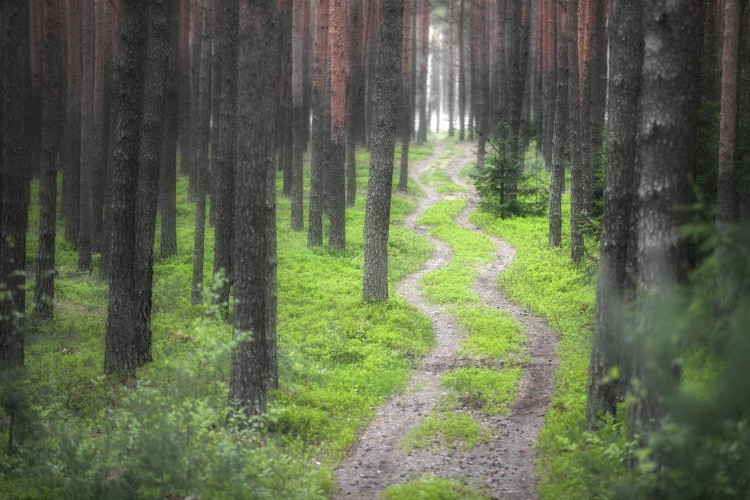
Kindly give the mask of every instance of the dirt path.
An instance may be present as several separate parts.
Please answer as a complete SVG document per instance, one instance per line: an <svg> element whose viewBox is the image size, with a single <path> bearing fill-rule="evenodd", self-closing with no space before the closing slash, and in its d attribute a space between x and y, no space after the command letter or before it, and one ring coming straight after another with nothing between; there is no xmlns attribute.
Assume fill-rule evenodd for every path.
<svg viewBox="0 0 750 500"><path fill-rule="evenodd" d="M435 410L437 404L446 392L440 381L442 375L463 361L457 352L464 334L443 306L430 304L417 288L423 275L448 265L452 257L452 251L446 243L431 236L415 222L429 207L444 197L420 181L420 177L440 155L442 148L439 144L432 157L413 166L411 178L424 192L417 209L405 219L404 225L429 239L433 246L433 252L423 268L406 278L397 288L398 293L431 319L437 343L418 366L404 393L391 398L379 409L369 427L361 435L333 477L337 488L333 498L365 499L376 498L390 485L408 482L426 473L438 476L459 479L497 498L535 498L533 459L535 441L552 394L556 364L555 337L550 328L541 320L508 301L497 285L497 276L513 259L514 249L498 238L491 238L498 248L496 260L481 268L474 289L487 304L509 312L526 326L528 359L508 416L473 415L493 433L490 442L469 450L431 449L401 450L400 441L421 419ZM475 158L468 144L462 157L452 162L448 173L454 182L467 188L467 207L455 218L458 224L475 232L482 232L467 220L478 201L473 189L459 175L461 168Z"/></svg>

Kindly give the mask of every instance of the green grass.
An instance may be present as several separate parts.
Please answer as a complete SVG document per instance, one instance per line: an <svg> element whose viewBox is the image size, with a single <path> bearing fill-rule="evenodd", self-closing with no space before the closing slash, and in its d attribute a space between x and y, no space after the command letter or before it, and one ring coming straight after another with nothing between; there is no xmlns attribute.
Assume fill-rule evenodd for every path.
<svg viewBox="0 0 750 500"><path fill-rule="evenodd" d="M394 485L388 488L384 493L385 500L411 500L415 499L428 500L450 500L454 499L473 500L482 500L489 499L489 496L457 480L433 476L429 475L425 475L413 481L404 484Z"/></svg>
<svg viewBox="0 0 750 500"><path fill-rule="evenodd" d="M165 495L235 498L247 494L248 487L257 498L319 498L328 495L333 468L385 398L404 389L410 370L434 342L429 320L394 294L387 303L363 303L361 299L363 248L364 194L367 180L368 154L357 154L358 199L355 207L347 211L347 248L342 251L307 247L306 234L289 231L290 202L278 195L278 331L280 388L272 394L269 414L242 426L233 425L227 400L232 328L210 309L190 302L194 208L187 200L187 178L178 177L178 256L157 260L154 273L153 363L138 372L139 383L134 388L123 387L103 375L104 330L107 304L107 285L95 277L76 274L77 253L62 241L63 224L58 225L55 321L31 325L27 334L26 375L20 396L30 428L45 431L35 438L32 431L16 456L0 455L0 497L52 497L64 494L92 498L130 491L130 495L161 498ZM421 266L431 252L429 242L396 224L391 226L389 246L389 281L391 285ZM31 277L35 263L38 221L37 184L33 184L28 252ZM391 222L400 221L417 203L412 195L394 195ZM204 275L209 286L213 262L213 228L207 227ZM409 150L412 161L428 157L433 149L430 144ZM33 289L33 279L29 284L29 304ZM5 427L0 436L8 439Z"/></svg>
<svg viewBox="0 0 750 500"><path fill-rule="evenodd" d="M480 410L489 415L506 414L508 409L508 404L512 401L517 384L522 372L521 367L515 366L498 370L490 368L480 367L461 368L450 372L443 376L442 380L443 384L450 388L452 393L451 397L455 397L463 406Z"/></svg>
<svg viewBox="0 0 750 500"><path fill-rule="evenodd" d="M428 448L437 447L470 449L477 445L488 441L491 436L491 430L482 427L481 423L469 414L444 411L428 415L417 425L413 427L401 443L401 448L407 451L417 448Z"/></svg>

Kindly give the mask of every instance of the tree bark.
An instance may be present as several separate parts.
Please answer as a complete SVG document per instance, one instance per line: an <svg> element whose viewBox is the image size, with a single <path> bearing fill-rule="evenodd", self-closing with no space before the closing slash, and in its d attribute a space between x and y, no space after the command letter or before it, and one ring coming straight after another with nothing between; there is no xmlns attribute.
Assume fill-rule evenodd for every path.
<svg viewBox="0 0 750 500"><path fill-rule="evenodd" d="M112 243L110 258L108 315L106 324L104 370L108 374L116 374L124 379L133 378L139 362L133 322L136 314L136 222L138 174L143 100L145 49L147 34L147 5L144 0L126 2L124 6L124 17L120 44L121 58L119 80L119 92L115 93L114 111L117 122L114 128L112 167L112 189L109 209Z"/></svg>
<svg viewBox="0 0 750 500"><path fill-rule="evenodd" d="M447 85L447 97L446 102L448 109L448 133L449 137L454 137L455 133L455 61L454 57L456 40L455 32L456 30L455 21L455 6L456 0L449 0L449 6L448 12L449 20L448 38L446 46L447 62L446 60L447 70L446 75L448 76Z"/></svg>
<svg viewBox="0 0 750 500"><path fill-rule="evenodd" d="M60 19L59 4L51 0L45 0L43 5L44 23L44 40L42 54L42 147L39 194L40 206L39 241L37 255L36 282L34 294L34 316L44 320L51 320L54 315L55 247L56 223L57 172L59 149L61 90L61 62L59 29Z"/></svg>
<svg viewBox="0 0 750 500"><path fill-rule="evenodd" d="M466 89L465 66L464 55L465 57L464 42L464 0L459 0L459 6L458 44L458 104L459 126L459 141L465 140L465 123L466 101Z"/></svg>
<svg viewBox="0 0 750 500"><path fill-rule="evenodd" d="M400 120L401 126L401 152L398 190L401 192L407 192L408 188L408 172L409 150L411 136L413 117L413 108L411 104L411 91L412 87L411 74L412 59L416 56L411 50L410 40L415 34L411 32L412 21L412 17L417 14L411 8L415 5L411 0L407 0L404 5L403 22L401 67L402 71Z"/></svg>
<svg viewBox="0 0 750 500"><path fill-rule="evenodd" d="M312 152L309 209L308 246L322 246L323 183L324 179L324 172L328 159L328 144L330 140L330 109L326 104L326 66L328 43L328 29L329 15L328 0L317 0L315 31L312 102Z"/></svg>
<svg viewBox="0 0 750 500"><path fill-rule="evenodd" d="M209 24L210 16L210 5L209 0L201 0L201 42L199 80L198 105L194 128L194 145L195 149L193 162L196 202L193 263L192 284L192 303L200 303L202 299L202 291L204 283L204 259L207 183L208 171L208 152L210 129L210 67L211 49L210 28Z"/></svg>
<svg viewBox="0 0 750 500"><path fill-rule="evenodd" d="M67 51L66 55L67 83L65 143L65 158L63 192L63 209L65 221L65 229L64 236L66 241L77 248L78 242L80 199L81 94L81 35L80 0L67 0L65 5L67 16Z"/></svg>
<svg viewBox="0 0 750 500"><path fill-rule="evenodd" d="M678 280L679 266L676 227L678 223L677 206L682 200L688 173L692 171L696 138L696 121L698 98L697 78L699 61L701 14L700 0L654 0L644 3L644 61L641 80L638 161L641 167L638 220L638 292L653 305L664 297ZM644 352L641 348L635 352L633 377L639 381L639 389L646 394L629 408L629 424L632 432L647 432L657 427L662 411L659 389L662 381L645 360ZM649 321L646 317L641 320L640 329L646 333L649 328Z"/></svg>
<svg viewBox="0 0 750 500"><path fill-rule="evenodd" d="M31 159L29 149L30 112L31 106L29 88L30 75L29 8L25 0L0 1L0 25L3 35L0 40L0 287L6 296L0 303L0 372L24 365L24 336L26 233L28 225L28 213L29 193L27 169Z"/></svg>
<svg viewBox="0 0 750 500"><path fill-rule="evenodd" d="M104 230L104 214L105 194L107 190L108 164L108 151L105 112L106 86L107 39L106 26L106 5L110 0L95 0L94 25L95 34L94 63L93 116L93 158L94 164L92 172L93 177L91 182L92 196L92 237L91 245L94 252L99 251L104 252L108 250L107 231Z"/></svg>
<svg viewBox="0 0 750 500"><path fill-rule="evenodd" d="M274 2L270 0L240 0L240 26L238 90L238 134L247 139L238 142L238 159L235 206L236 210L234 259L235 273L235 306L233 318L233 335L235 339L249 333L252 338L244 338L232 351L232 365L230 377L230 400L249 415L265 412L268 391L277 384L276 337L276 278L275 171L272 159L273 149L275 95L278 90L278 65L268 63L276 60L279 53L277 25L274 21Z"/></svg>
<svg viewBox="0 0 750 500"><path fill-rule="evenodd" d="M364 255L363 300L385 301L388 297L388 242L390 219L390 205L392 188L393 154L395 143L397 108L401 77L399 71L401 52L404 6L401 0L382 0L376 75L376 93L374 103L371 143L371 157L364 230Z"/></svg>
<svg viewBox="0 0 750 500"><path fill-rule="evenodd" d="M346 161L346 206L351 207L355 206L357 188L356 179L356 153L358 125L361 104L359 88L362 70L362 66L360 58L361 50L360 45L362 26L361 0L356 0L349 4L349 36L348 53L349 77L347 85L346 148L347 148Z"/></svg>
<svg viewBox="0 0 750 500"><path fill-rule="evenodd" d="M626 330L626 307L633 295L634 283L628 268L628 250L634 235L632 224L637 206L636 147L639 115L638 110L641 71L643 66L643 0L612 0L612 15L609 29L610 63L608 123L609 134L608 147L608 165L605 184L598 279L593 342L589 371L587 418L591 427L602 413L616 414L616 406L625 400L630 379L631 362L625 340Z"/></svg>
<svg viewBox="0 0 750 500"><path fill-rule="evenodd" d="M559 25L557 36L557 87L555 103L555 112L553 136L553 143L552 166L549 205L549 234L548 243L551 248L560 247L562 235L562 194L564 190L565 178L565 146L567 142L568 109L568 39L570 35L568 23L568 11L559 9L556 21ZM569 2L564 8L570 8Z"/></svg>
<svg viewBox="0 0 750 500"><path fill-rule="evenodd" d="M89 274L93 271L91 256L92 252L93 216L93 183L95 157L94 138L95 131L94 116L95 40L95 23L94 2L83 1L82 12L82 83L81 100L80 175L80 195L78 246L79 257L78 262L78 272Z"/></svg>
<svg viewBox="0 0 750 500"><path fill-rule="evenodd" d="M235 174L237 158L237 65L238 53L237 44L239 37L239 0L224 0L221 24L219 53L222 58L223 73L221 93L222 97L219 112L221 124L218 133L218 141L221 145L221 154L216 158L218 182L218 202L215 235L215 252L214 273L223 271L227 280L219 291L219 300L221 304L229 303L230 279L233 275L232 255L233 251L234 229Z"/></svg>
<svg viewBox="0 0 750 500"><path fill-rule="evenodd" d="M304 149L303 102L303 55L304 51L303 38L303 17L302 0L293 0L292 15L291 48L291 92L292 112L291 116L292 138L292 161L291 165L292 173L292 187L291 191L292 201L291 228L295 231L304 231L303 200L303 153Z"/></svg>
<svg viewBox="0 0 750 500"><path fill-rule="evenodd" d="M420 52L419 65L417 106L419 113L419 125L417 137L417 144L422 144L426 142L428 129L427 114L427 68L429 55L430 7L430 0L421 0L420 41Z"/></svg>
<svg viewBox="0 0 750 500"><path fill-rule="evenodd" d="M329 237L329 244L333 249L345 249L345 169L346 151L345 147L346 85L347 73L346 40L348 16L346 6L343 0L330 0L329 5L329 43L331 88L330 92L331 100L331 143L329 169L330 218Z"/></svg>

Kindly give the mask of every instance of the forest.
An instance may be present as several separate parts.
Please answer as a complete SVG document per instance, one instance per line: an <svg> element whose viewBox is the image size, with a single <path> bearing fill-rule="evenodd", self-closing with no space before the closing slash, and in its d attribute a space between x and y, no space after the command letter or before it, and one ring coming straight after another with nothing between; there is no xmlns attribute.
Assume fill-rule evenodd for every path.
<svg viewBox="0 0 750 500"><path fill-rule="evenodd" d="M1 0L0 13L0 498L333 499L688 499L750 498L750 101L750 0Z"/></svg>

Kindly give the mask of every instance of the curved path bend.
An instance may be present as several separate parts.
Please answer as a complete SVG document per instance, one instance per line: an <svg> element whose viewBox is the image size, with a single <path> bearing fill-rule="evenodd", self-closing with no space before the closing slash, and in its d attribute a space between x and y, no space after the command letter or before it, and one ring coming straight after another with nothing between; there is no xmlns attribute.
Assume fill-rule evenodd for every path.
<svg viewBox="0 0 750 500"><path fill-rule="evenodd" d="M473 288L486 304L508 312L526 327L526 355L516 395L507 415L493 416L474 414L492 433L490 441L469 450L433 448L402 451L399 443L421 419L433 412L446 391L439 380L445 372L460 365L463 359L458 353L464 333L444 307L429 303L418 289L418 284L424 275L449 264L453 252L448 244L431 236L415 221L433 204L447 198L422 182L420 177L443 152L439 143L432 157L413 164L410 179L425 192L416 210L404 219L404 226L428 238L433 246L432 255L421 269L405 278L397 287L397 292L431 320L437 344L423 359L412 376L404 393L392 397L379 409L369 426L360 436L334 475L335 499L376 499L390 485L408 482L425 474L458 479L496 498L525 499L537 497L534 476L534 445L552 395L557 361L555 335L546 322L509 301L497 284L497 276L514 258L514 249L501 239L487 235L469 221L469 215L478 205L478 197L472 187L460 175L461 168L475 160L472 148L466 144L462 156L452 161L447 172L453 182L466 188L467 207L454 219L460 226L491 239L497 248L495 260L479 269Z"/></svg>

